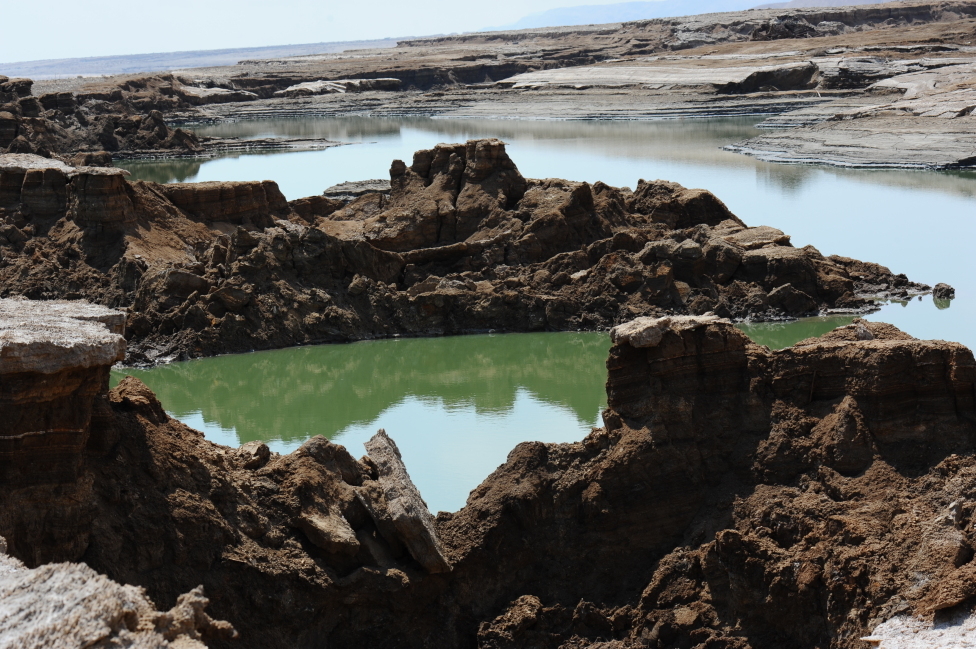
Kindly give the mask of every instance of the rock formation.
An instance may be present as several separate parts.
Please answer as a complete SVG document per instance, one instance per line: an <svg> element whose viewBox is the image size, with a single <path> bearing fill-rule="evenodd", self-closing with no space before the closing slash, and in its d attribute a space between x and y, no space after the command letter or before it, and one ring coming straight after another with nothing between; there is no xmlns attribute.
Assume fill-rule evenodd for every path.
<svg viewBox="0 0 976 649"><path fill-rule="evenodd" d="M933 291L933 297L938 300L951 300L955 298L955 289L950 285L943 283L935 284Z"/></svg>
<svg viewBox="0 0 976 649"><path fill-rule="evenodd" d="M634 191L597 184L523 178L499 140L475 140L416 152L411 165L393 161L389 193L367 190L349 203L322 195L288 202L273 182L170 184L126 181L118 172L77 168L29 155L0 156L0 276L4 295L23 295L33 299L84 298L126 310L130 363L396 334L431 335L493 330L523 331L607 328L636 317L710 312L729 318L778 319L839 309L857 312L873 308L864 296L917 294L927 289L878 265L822 255L814 247L794 248L788 235L769 227L749 228L712 194L664 181L640 182Z"/></svg>
<svg viewBox="0 0 976 649"><path fill-rule="evenodd" d="M99 306L68 302L43 302L16 299L0 301L0 402L5 422L0 435L0 475L5 492L0 513L0 534L11 540L11 552L34 564L55 560L76 552L87 543L85 526L91 519L91 482L84 477L83 456L87 447L104 447L113 445L112 430L103 431L107 437L91 436L91 422L103 417L108 409L107 395L110 367L124 357L123 314Z"/></svg>
<svg viewBox="0 0 976 649"><path fill-rule="evenodd" d="M99 94L50 93L36 97L31 94L33 82L29 79L9 79L0 75L0 152L23 154L38 154L45 157L59 156L64 160L84 164L110 164L112 153L128 153L157 154L161 152L194 153L202 150L195 136L186 130L168 128L158 108L166 109L175 107L167 102L145 101L133 96L125 97L120 89L103 96ZM149 95L165 93L164 88L158 87ZM129 88L140 85L138 81L129 81Z"/></svg>
<svg viewBox="0 0 976 649"><path fill-rule="evenodd" d="M639 319L614 328L608 366L606 425L575 444L523 443L469 497L464 509L431 517L408 477L392 441L381 431L367 446L370 454L357 461L343 447L316 436L290 455L279 456L257 441L236 449L217 446L167 415L152 393L131 376L110 392L92 388L102 405L86 424L87 444L73 451L80 470L33 485L5 473L0 491L0 512L19 511L32 525L0 524L14 555L33 566L46 560L80 560L116 581L143 586L154 601L168 605L202 582L215 616L233 623L246 647L629 647L858 647L875 626L897 615L955 615L974 601L972 495L976 485L976 360L961 344L916 340L888 325L861 321L777 352L756 345L725 320L707 315ZM2 303L14 319L7 336L29 346L31 303ZM54 517L57 507L86 511L86 518ZM44 377L25 378L25 393L36 395ZM235 646L214 636L213 647Z"/></svg>
<svg viewBox="0 0 976 649"><path fill-rule="evenodd" d="M205 649L204 640L214 637L232 638L237 634L229 624L211 619L204 611L208 603L200 587L180 596L175 607L166 613L157 611L142 588L119 585L82 564L49 564L29 570L19 561L6 555L6 542L0 537L0 646L12 649L47 649L67 647L163 649Z"/></svg>

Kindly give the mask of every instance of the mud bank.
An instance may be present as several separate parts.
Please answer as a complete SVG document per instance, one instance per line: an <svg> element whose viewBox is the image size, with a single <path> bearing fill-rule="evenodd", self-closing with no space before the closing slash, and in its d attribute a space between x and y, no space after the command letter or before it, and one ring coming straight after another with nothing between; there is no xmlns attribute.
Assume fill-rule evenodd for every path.
<svg viewBox="0 0 976 649"><path fill-rule="evenodd" d="M832 311L865 312L874 308L870 296L909 296L929 290L878 265L840 257L825 257L812 247L794 248L787 234L770 227L749 228L710 193L664 181L640 182L635 190L552 179L523 179L499 140L476 140L416 152L412 164L392 162L390 193L368 192L348 203L322 196L287 201L273 182L167 184L127 181L119 169L74 168L36 156L0 156L3 215L0 270L4 296L21 294L32 299L83 298L127 311L128 363L144 363L220 353L397 335L438 335L470 332L605 329L638 316L713 312L729 318L778 319Z"/></svg>
<svg viewBox="0 0 976 649"><path fill-rule="evenodd" d="M410 481L393 441L382 431L367 445L368 455L359 459L319 436L285 457L254 441L236 450L215 445L167 416L151 391L131 377L109 393L101 382L87 396L95 414L75 429L74 472L49 473L36 480L4 474L0 512L19 512L30 525L0 518L12 554L31 565L52 561L82 561L113 580L145 587L149 597L165 606L202 582L214 615L235 625L240 640L210 639L210 647L576 647L598 645L605 647L859 647L873 627L901 613L930 618L969 604L976 591L972 580L976 473L972 450L976 428L976 363L971 352L957 343L915 340L889 325L860 322L778 352L759 347L724 320L707 316L638 319L614 329L608 364L606 425L575 444L522 443L470 496L463 510L431 516ZM44 409L45 394L24 389L23 408ZM44 451L29 449L21 462L43 462ZM40 376L20 381L25 388L37 386ZM4 336L24 336L16 323Z"/></svg>

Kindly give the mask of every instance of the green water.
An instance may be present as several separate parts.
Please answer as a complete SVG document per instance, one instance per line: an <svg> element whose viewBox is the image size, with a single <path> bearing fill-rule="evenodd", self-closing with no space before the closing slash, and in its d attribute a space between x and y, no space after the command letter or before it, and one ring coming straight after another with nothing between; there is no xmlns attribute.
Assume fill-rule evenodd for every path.
<svg viewBox="0 0 976 649"><path fill-rule="evenodd" d="M745 333L754 341L775 350L785 348L805 339L820 336L838 327L848 325L854 320L856 316L828 316L807 318L790 322L754 323L741 323L736 326Z"/></svg>
<svg viewBox="0 0 976 649"><path fill-rule="evenodd" d="M372 341L341 345L324 345L224 356L169 364L149 369L113 370L113 386L125 375L135 375L155 391L168 413L204 433L213 441L230 446L261 439L278 452L287 453L318 433L346 446L356 456L363 454L362 444L382 427L397 441L412 476L433 510L453 511L463 506L468 493L501 463L514 446L523 441L576 442L602 423L599 413L606 407L605 384L609 337L604 333L529 333ZM780 348L850 323L853 317L809 318L795 323L743 324L739 327L760 344Z"/></svg>
<svg viewBox="0 0 976 649"><path fill-rule="evenodd" d="M605 406L605 363L610 343L606 333L538 333L373 341L341 345L327 345L223 356L166 365L147 370L127 369L113 372L113 385L126 374L138 377L154 390L169 414L206 433L212 441L233 446L259 438L284 454L318 433L346 446L356 456L365 452L361 444L382 427L397 441L410 472L432 510L455 510L463 506L468 493L501 463L514 446L523 441L567 442L579 440L601 423L599 413Z"/></svg>

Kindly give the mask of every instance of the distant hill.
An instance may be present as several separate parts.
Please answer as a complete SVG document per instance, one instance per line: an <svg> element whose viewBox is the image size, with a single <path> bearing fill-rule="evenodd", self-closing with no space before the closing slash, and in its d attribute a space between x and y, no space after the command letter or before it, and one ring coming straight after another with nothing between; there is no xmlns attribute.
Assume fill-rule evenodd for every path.
<svg viewBox="0 0 976 649"><path fill-rule="evenodd" d="M233 65L243 59L272 58L341 52L352 49L394 48L398 41L394 39L374 40L271 46L247 48L142 54L0 63L0 75L11 77L27 77L37 80L66 77L145 73L189 68Z"/></svg>
<svg viewBox="0 0 976 649"><path fill-rule="evenodd" d="M790 2L769 4L756 7L755 0L652 0L601 5L585 5L557 8L529 15L512 24L494 28L490 30L509 30L590 24L613 23L655 18L693 15L707 13L738 11L754 8L784 8L824 6L845 6L878 3L886 0L794 0Z"/></svg>

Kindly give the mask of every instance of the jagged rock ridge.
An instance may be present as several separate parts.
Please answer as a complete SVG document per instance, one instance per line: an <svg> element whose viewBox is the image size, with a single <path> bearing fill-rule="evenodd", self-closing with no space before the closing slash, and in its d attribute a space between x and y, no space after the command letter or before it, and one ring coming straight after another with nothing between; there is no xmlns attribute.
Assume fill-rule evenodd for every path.
<svg viewBox="0 0 976 649"><path fill-rule="evenodd" d="M144 155L172 152L187 154L200 153L202 149L195 135L188 131L168 128L159 109L173 108L172 104L151 101L147 103L134 96L123 97L122 87L105 94L77 94L70 92L48 93L35 98L31 91L33 83L30 79L11 79L0 75L0 152L23 154L39 154L45 157L57 157L80 165L89 164L110 165L113 153L137 151ZM141 87L153 96L173 94L172 77L168 83L163 79L126 82L125 91Z"/></svg>
<svg viewBox="0 0 976 649"><path fill-rule="evenodd" d="M398 334L433 335L495 330L521 331L607 328L636 317L710 312L729 318L778 319L838 309L857 312L874 308L863 296L917 294L928 289L882 267L792 246L788 235L769 227L749 228L714 195L665 181L641 182L633 192L596 183L524 179L499 140L475 140L416 152L411 165L393 161L390 193L367 192L348 203L319 195L288 202L273 182L170 184L126 181L118 172L68 167L30 156L0 156L0 237L2 294L42 299L83 297L106 305L126 308L130 363Z"/></svg>

